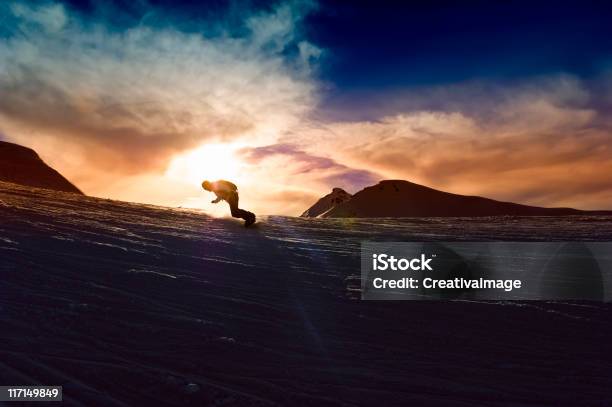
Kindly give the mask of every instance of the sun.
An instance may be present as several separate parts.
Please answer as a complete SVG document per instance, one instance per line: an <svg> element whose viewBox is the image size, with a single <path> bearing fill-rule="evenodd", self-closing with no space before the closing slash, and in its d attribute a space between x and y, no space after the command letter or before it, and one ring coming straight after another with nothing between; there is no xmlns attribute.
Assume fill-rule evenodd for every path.
<svg viewBox="0 0 612 407"><path fill-rule="evenodd" d="M200 185L201 182L206 179L210 180L225 179L235 182L240 182L241 172L243 165L236 153L241 146L236 144L224 143L217 143L215 144L206 144L179 156L175 157L171 162L165 174L166 177L185 183Z"/></svg>

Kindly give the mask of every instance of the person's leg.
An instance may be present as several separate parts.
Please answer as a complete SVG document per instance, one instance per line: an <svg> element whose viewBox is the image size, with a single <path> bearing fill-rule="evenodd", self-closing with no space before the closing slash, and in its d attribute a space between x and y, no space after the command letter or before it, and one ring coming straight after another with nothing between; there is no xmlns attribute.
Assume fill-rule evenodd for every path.
<svg viewBox="0 0 612 407"><path fill-rule="evenodd" d="M239 217L240 217L245 220L245 226L249 226L255 223L256 218L255 214L249 211L241 209L238 208L237 210L239 213ZM238 195L236 192L236 208L238 205Z"/></svg>
<svg viewBox="0 0 612 407"><path fill-rule="evenodd" d="M238 207L239 198L237 193L233 193L228 201L228 205L229 204L232 217L244 219L245 221L254 216L253 214L247 211L243 210Z"/></svg>

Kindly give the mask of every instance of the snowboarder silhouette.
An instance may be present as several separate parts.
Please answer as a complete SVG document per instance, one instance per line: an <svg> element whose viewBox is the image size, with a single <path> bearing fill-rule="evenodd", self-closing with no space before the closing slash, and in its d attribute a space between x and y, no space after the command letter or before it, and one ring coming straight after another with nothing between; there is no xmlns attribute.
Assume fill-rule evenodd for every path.
<svg viewBox="0 0 612 407"><path fill-rule="evenodd" d="M210 202L215 204L224 199L229 204L232 217L245 219L245 228L255 223L256 217L254 213L238 208L239 197L236 185L231 182L224 180L220 180L213 182L206 180L202 182L202 188L207 191L212 192L218 197Z"/></svg>

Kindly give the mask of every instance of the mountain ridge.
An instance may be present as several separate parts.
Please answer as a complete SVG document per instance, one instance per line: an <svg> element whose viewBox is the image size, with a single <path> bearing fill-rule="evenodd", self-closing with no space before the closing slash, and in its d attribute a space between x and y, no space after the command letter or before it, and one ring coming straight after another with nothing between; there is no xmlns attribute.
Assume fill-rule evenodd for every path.
<svg viewBox="0 0 612 407"><path fill-rule="evenodd" d="M302 217L346 218L351 217L469 217L496 216L566 216L588 214L612 214L612 211L589 211L563 207L551 208L526 205L512 202L500 201L484 197L463 195L437 190L429 187L404 180L382 180L378 184L367 187L356 193L346 200L337 204L316 216L309 216L314 205L303 213Z"/></svg>
<svg viewBox="0 0 612 407"><path fill-rule="evenodd" d="M313 205L308 209L302 213L301 217L321 217L330 210L336 206L350 199L353 196L341 188L333 188L331 193L326 195L321 198Z"/></svg>
<svg viewBox="0 0 612 407"><path fill-rule="evenodd" d="M81 191L56 170L46 164L33 149L9 142L0 141L0 181L8 182L16 184L79 194L84 195Z"/></svg>

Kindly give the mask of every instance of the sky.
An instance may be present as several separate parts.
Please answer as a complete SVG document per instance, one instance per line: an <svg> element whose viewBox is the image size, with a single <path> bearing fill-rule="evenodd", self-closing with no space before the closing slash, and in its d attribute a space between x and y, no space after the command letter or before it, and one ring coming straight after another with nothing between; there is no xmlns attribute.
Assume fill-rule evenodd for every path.
<svg viewBox="0 0 612 407"><path fill-rule="evenodd" d="M230 1L14 1L0 2L0 139L33 147L43 159L89 195L170 206L195 207L217 216L227 215L227 207L209 204L212 197L200 189L201 180L224 178L238 183L242 206L261 214L298 215L335 186L354 193L383 179L404 179L447 191L544 206L568 206L586 209L612 209L612 40L612 7L603 2L502 2Z"/></svg>

